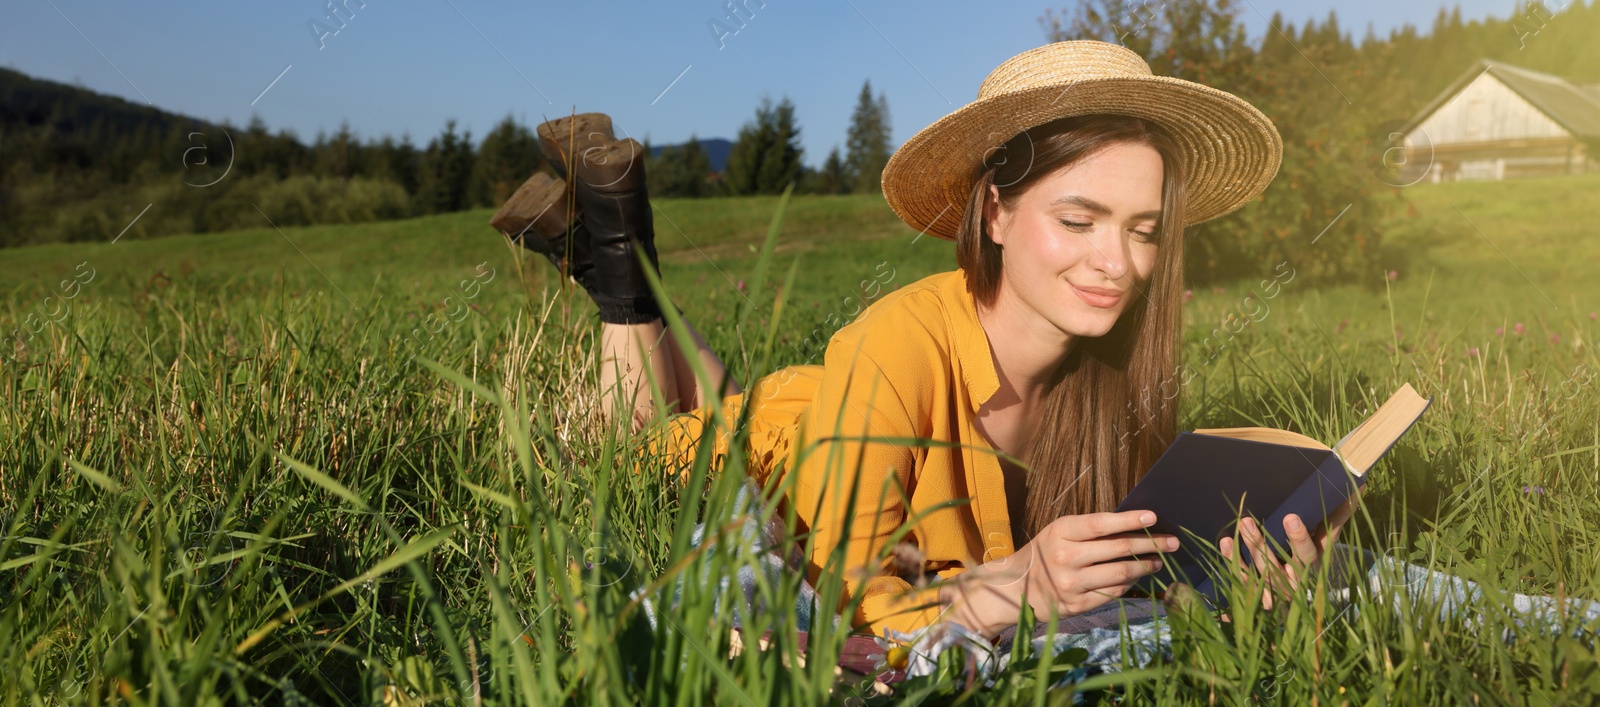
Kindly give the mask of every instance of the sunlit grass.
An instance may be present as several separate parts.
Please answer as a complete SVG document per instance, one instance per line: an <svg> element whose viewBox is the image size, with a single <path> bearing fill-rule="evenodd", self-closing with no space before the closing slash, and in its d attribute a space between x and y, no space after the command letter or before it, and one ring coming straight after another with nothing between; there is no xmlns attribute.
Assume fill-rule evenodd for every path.
<svg viewBox="0 0 1600 707"><path fill-rule="evenodd" d="M764 613L751 631L769 634L774 648L728 659L733 606L704 580L758 560L736 537L749 512L731 503L742 479L700 458L683 479L638 456L639 436L603 425L594 394L596 325L581 292L559 293L540 263L519 260L473 213L400 222L6 251L0 259L4 332L42 325L0 373L0 675L6 704L102 703L808 703L846 700L861 684L836 682L832 667L842 635L820 621L804 662L788 612ZM1184 428L1260 424L1336 441L1402 382L1435 399L1432 408L1377 469L1348 540L1510 591L1600 599L1600 412L1593 382L1600 286L1580 276L1600 247L1583 235L1595 177L1406 189L1416 212L1391 224L1386 270L1357 285L1317 289L1289 280L1269 299L1254 282L1198 289L1187 307L1187 359L1199 374L1183 391ZM1225 624L1204 613L1175 615L1173 660L1089 682L1096 696L1176 703L1592 703L1600 697L1595 643L1553 639L1490 617L1481 626L1377 596L1348 607L1300 599L1273 613L1240 607ZM782 365L819 361L821 341L875 294L954 266L951 247L908 230L871 199L809 197L791 201L764 269L758 267L776 199L662 202L665 287L743 381ZM1020 663L974 700L1026 702L1043 695L1038 663ZM793 605L799 575L760 588L770 607ZM930 700L956 700L966 687L953 680L916 686ZM659 624L652 630L635 591L652 590ZM688 534L702 522L716 541L694 545ZM737 443L725 469L743 464Z"/></svg>

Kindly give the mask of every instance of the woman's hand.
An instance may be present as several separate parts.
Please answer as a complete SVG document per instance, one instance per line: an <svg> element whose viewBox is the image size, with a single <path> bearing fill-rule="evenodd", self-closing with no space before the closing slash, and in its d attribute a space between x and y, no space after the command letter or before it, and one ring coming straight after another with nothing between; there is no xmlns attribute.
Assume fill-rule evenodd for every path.
<svg viewBox="0 0 1600 707"><path fill-rule="evenodd" d="M1155 515L1147 510L1065 516L1051 523L1014 555L994 560L962 574L942 595L951 605L950 619L989 638L1016 623L1024 596L1041 621L1053 614L1060 617L1086 612L1126 593L1139 579L1160 569L1161 559L1142 556L1176 550L1179 542L1175 536L1147 534L1144 529L1155 523Z"/></svg>
<svg viewBox="0 0 1600 707"><path fill-rule="evenodd" d="M1282 523L1293 555L1289 563L1281 563L1267 538L1251 517L1242 519L1239 526L1239 535L1249 549L1257 576L1253 577L1237 555L1232 537L1219 540L1219 547L1224 557L1235 562L1236 573L1248 584L1254 581L1262 582L1262 606L1269 611L1274 606L1274 592L1285 594L1298 588L1300 579L1313 573L1327 552L1336 542L1343 525L1352 515L1359 502L1360 489L1350 499L1329 515L1325 523L1313 535L1296 514L1288 514Z"/></svg>

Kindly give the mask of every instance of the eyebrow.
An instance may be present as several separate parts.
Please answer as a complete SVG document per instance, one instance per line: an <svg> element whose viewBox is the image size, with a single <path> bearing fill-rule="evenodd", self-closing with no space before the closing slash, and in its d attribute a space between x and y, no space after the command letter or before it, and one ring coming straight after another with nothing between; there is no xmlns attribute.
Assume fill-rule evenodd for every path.
<svg viewBox="0 0 1600 707"><path fill-rule="evenodd" d="M1050 206L1065 204L1078 206L1099 215L1107 215L1111 213L1111 209L1102 203L1087 197L1079 195L1065 195L1051 202ZM1159 218L1162 212L1159 208L1155 210L1149 210L1133 214L1133 218Z"/></svg>

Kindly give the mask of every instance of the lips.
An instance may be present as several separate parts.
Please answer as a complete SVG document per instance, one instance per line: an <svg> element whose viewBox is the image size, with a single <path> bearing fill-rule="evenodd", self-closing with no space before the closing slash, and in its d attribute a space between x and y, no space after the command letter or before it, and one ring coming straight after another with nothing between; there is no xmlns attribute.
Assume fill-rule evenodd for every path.
<svg viewBox="0 0 1600 707"><path fill-rule="evenodd" d="M1083 287L1071 285L1079 298L1092 307L1109 309L1115 307L1121 300L1123 292L1119 290L1105 288Z"/></svg>

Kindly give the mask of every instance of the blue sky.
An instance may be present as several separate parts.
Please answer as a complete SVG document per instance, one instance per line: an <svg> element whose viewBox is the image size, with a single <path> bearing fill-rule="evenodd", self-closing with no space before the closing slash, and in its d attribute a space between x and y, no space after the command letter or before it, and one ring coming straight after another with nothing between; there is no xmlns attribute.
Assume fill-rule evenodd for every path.
<svg viewBox="0 0 1600 707"><path fill-rule="evenodd" d="M753 14L738 32L718 39L709 22L724 15L725 0L673 0L669 2L488 2L468 0L365 0L338 0L343 27L319 40L309 22L325 15L325 0L166 0L158 5L107 0L8 0L0 6L0 65L203 118L244 123L257 113L273 128L290 128L307 140L347 119L361 136L408 133L421 146L452 117L477 137L510 112L530 124L573 110L608 112L625 133L666 145L698 136L733 138L764 95L795 102L808 164L816 165L843 139L850 111L865 78L889 98L895 144L973 98L983 77L1004 59L1045 41L1039 18L1047 8L1071 8L1073 3L828 0L747 0ZM1370 22L1381 36L1407 22L1426 30L1440 7L1461 6L1464 18L1507 17L1517 10L1515 0L1347 0L1337 3L1341 26L1359 40ZM1323 0L1246 0L1242 17L1252 38L1260 38L1274 10L1299 25L1309 17L1324 18L1335 3Z"/></svg>

